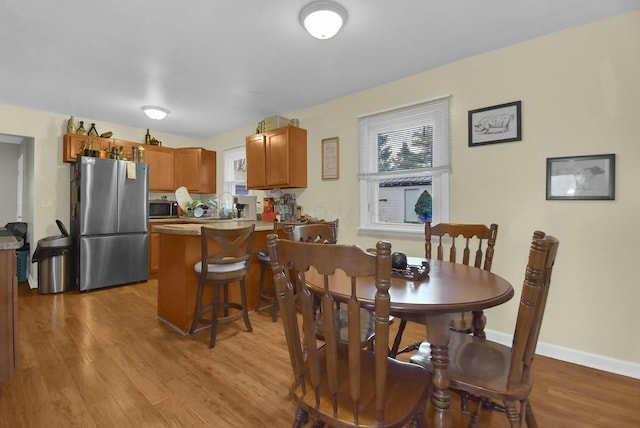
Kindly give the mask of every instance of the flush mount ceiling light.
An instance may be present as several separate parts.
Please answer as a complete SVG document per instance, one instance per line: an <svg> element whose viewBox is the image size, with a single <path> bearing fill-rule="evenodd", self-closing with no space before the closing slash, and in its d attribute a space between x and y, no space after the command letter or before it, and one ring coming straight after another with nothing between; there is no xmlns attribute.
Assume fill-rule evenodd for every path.
<svg viewBox="0 0 640 428"><path fill-rule="evenodd" d="M165 118L169 112L169 110L165 108L156 106L144 106L140 108L145 112L145 113L148 117L154 120L161 120Z"/></svg>
<svg viewBox="0 0 640 428"><path fill-rule="evenodd" d="M301 23L308 32L314 37L318 39L328 39L336 35L346 21L347 17L347 12L345 8L335 2L329 1L314 1L303 8L300 13L299 18Z"/></svg>

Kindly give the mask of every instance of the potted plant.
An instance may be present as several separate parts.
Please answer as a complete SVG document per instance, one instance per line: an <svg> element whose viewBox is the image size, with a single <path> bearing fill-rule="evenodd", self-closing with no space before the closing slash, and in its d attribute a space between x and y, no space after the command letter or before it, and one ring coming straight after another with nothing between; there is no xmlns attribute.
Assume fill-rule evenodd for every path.
<svg viewBox="0 0 640 428"><path fill-rule="evenodd" d="M425 189L418 199L415 205L415 211L419 218L421 222L425 223L432 221L432 197L426 189Z"/></svg>

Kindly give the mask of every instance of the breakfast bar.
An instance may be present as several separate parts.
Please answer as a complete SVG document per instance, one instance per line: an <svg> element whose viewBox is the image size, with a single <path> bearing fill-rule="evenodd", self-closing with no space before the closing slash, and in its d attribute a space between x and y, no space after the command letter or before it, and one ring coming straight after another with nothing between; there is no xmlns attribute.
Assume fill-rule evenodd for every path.
<svg viewBox="0 0 640 428"><path fill-rule="evenodd" d="M17 366L18 351L17 346L17 302L16 249L20 248L23 244L22 239L14 237L11 233L4 228L0 226L0 383L7 381L13 377Z"/></svg>
<svg viewBox="0 0 640 428"><path fill-rule="evenodd" d="M252 222L242 221L201 221L183 224L167 224L156 226L155 230L160 233L160 258L159 262L157 315L159 319L168 324L183 334L187 334L192 322L196 300L197 282L194 266L201 259L201 242L200 233L203 226L216 229L232 229L244 226ZM251 258L250 269L246 278L247 296L249 309L255 307L257 299L260 264L255 255ZM266 236L273 231L273 223L268 222L256 221L253 242L253 252L266 248ZM203 299L212 299L211 290L206 290ZM230 292L230 298L234 299L238 297L234 293L238 291L234 290ZM273 278L266 278L268 282Z"/></svg>

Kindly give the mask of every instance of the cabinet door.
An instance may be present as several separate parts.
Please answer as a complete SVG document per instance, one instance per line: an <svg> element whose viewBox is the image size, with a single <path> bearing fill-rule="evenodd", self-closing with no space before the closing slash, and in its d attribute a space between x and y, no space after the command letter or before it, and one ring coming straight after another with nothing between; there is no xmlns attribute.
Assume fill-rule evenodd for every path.
<svg viewBox="0 0 640 428"><path fill-rule="evenodd" d="M246 138L246 149L247 171L247 189L256 189L265 188L266 184L266 164L265 141L265 134L256 134Z"/></svg>
<svg viewBox="0 0 640 428"><path fill-rule="evenodd" d="M190 191L198 193L216 193L216 152L199 148L181 148L174 151L175 163L175 187L185 186Z"/></svg>
<svg viewBox="0 0 640 428"><path fill-rule="evenodd" d="M155 227L164 223L154 223L150 224L149 243L149 275L158 273L159 269L159 251L160 237L160 233L155 231Z"/></svg>
<svg viewBox="0 0 640 428"><path fill-rule="evenodd" d="M282 129L266 134L266 185L275 187L288 185L290 182L290 162L288 136L287 128L280 128Z"/></svg>
<svg viewBox="0 0 640 428"><path fill-rule="evenodd" d="M145 162L149 163L149 187L150 191L175 191L173 170L174 168L173 149L158 147L145 144L144 149Z"/></svg>
<svg viewBox="0 0 640 428"><path fill-rule="evenodd" d="M175 188L182 186L186 187L188 191L195 192L200 192L200 160L201 156L200 149L178 149L174 152L175 170Z"/></svg>

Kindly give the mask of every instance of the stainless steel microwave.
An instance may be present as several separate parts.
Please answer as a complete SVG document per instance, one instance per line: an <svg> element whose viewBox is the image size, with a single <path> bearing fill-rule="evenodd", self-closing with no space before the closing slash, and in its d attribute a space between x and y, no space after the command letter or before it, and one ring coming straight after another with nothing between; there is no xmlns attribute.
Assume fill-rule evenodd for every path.
<svg viewBox="0 0 640 428"><path fill-rule="evenodd" d="M164 200L149 200L149 218L166 218L177 217L179 216L178 205L176 201Z"/></svg>

